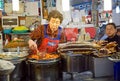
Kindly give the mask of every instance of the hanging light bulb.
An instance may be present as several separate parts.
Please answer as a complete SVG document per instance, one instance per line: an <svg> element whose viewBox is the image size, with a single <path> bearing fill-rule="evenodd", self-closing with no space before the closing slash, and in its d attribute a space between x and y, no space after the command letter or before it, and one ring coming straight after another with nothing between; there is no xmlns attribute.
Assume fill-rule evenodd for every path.
<svg viewBox="0 0 120 81"><path fill-rule="evenodd" d="M120 13L120 9L118 4L116 7L116 13Z"/></svg>

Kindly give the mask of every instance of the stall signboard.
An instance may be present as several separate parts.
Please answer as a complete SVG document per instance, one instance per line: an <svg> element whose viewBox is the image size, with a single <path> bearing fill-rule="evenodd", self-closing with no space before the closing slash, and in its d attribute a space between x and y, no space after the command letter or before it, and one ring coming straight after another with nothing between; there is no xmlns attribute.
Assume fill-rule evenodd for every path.
<svg viewBox="0 0 120 81"><path fill-rule="evenodd" d="M72 5L75 9L77 9L81 10L90 8L91 10L92 6L92 2L83 2L83 3Z"/></svg>

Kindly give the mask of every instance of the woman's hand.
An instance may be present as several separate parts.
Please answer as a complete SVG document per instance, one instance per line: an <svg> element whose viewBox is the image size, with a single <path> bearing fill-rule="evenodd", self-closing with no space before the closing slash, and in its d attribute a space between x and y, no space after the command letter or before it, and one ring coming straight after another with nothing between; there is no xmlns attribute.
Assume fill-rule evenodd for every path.
<svg viewBox="0 0 120 81"><path fill-rule="evenodd" d="M31 48L32 50L37 49L37 45L34 41L30 39L28 42L30 50Z"/></svg>

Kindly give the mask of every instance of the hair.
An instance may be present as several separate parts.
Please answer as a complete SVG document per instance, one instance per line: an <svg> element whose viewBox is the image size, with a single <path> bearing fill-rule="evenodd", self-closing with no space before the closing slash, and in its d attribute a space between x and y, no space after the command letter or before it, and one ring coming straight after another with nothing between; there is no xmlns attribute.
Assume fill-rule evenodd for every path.
<svg viewBox="0 0 120 81"><path fill-rule="evenodd" d="M62 23L63 19L63 15L58 11L57 10L53 10L49 13L48 17L48 21L50 21L51 18L59 18L60 19L60 23Z"/></svg>
<svg viewBox="0 0 120 81"><path fill-rule="evenodd" d="M109 23L105 26L108 27L106 26L111 25L116 29L116 27L115 23Z"/></svg>

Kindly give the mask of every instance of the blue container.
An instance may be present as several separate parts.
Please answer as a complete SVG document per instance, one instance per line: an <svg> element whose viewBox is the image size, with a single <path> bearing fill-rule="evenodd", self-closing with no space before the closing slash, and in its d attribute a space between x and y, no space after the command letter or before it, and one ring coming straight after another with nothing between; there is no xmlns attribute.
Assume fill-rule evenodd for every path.
<svg viewBox="0 0 120 81"><path fill-rule="evenodd" d="M116 81L120 81L120 62L115 62L114 65L114 80Z"/></svg>
<svg viewBox="0 0 120 81"><path fill-rule="evenodd" d="M10 34L12 31L12 29L4 29L3 32L5 34Z"/></svg>

